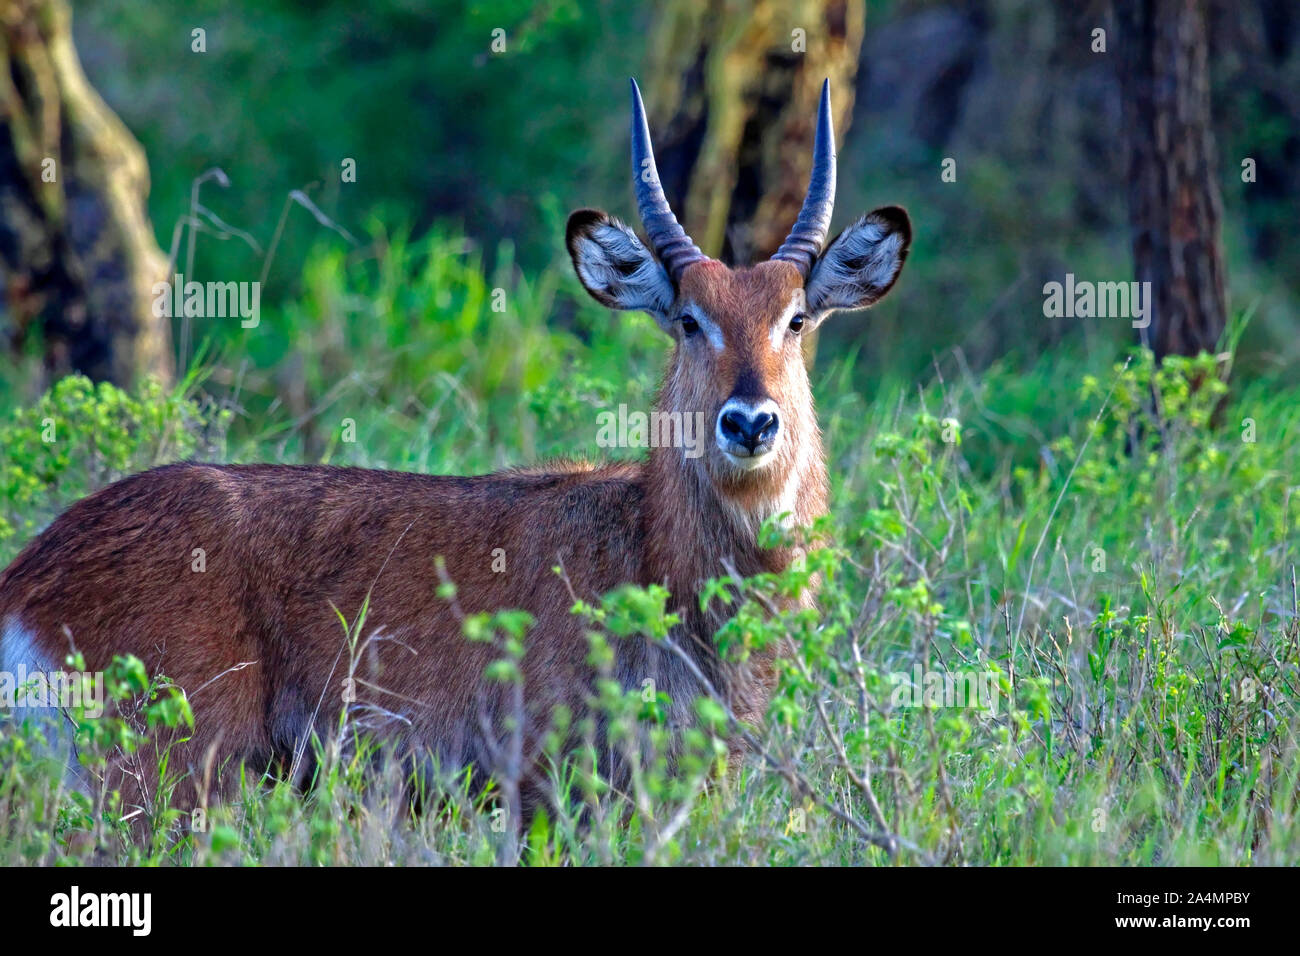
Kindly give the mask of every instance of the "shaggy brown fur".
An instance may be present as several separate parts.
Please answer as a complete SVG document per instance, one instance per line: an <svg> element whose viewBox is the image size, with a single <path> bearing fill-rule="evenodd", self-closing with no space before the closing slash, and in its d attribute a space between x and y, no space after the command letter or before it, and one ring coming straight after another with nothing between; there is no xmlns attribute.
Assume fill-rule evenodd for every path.
<svg viewBox="0 0 1300 956"><path fill-rule="evenodd" d="M437 595L436 557L444 558L463 613L522 607L536 618L522 662L527 716L523 745L530 761L561 704L577 717L589 714L592 674L582 622L570 612L574 594L590 602L622 583L666 585L683 622L674 637L743 719L757 722L766 708L773 676L770 657L735 666L720 660L712 637L728 611L700 612L697 595L701 582L731 566L745 575L785 568L792 554L759 549L755 538L763 519L785 511L804 526L827 510L827 476L807 373L789 315L805 284L799 268L780 260L737 271L709 259L690 263L673 287L634 236L630 241L603 214L584 211L570 221L569 245L581 275L638 276L638 282L663 282L657 318L677 341L657 402L658 411L705 415L707 453L692 459L679 447L657 447L644 464L562 465L465 478L326 467L176 464L127 478L78 502L35 539L0 577L0 654L59 663L74 645L92 670L104 670L115 654L134 654L189 692L198 729L172 760L195 771L178 805L199 804L205 765L223 769L214 789L228 795L240 761L257 770L276 762L288 765L312 734L326 735L339 712L347 667L345 635L334 608L353 621L369 599L365 634L379 634L359 661L357 699L403 717L387 725L387 738L411 754L435 754L443 766L491 771L512 710L509 687L483 679L484 669L500 652L465 639L454 607ZM687 724L701 686L684 661L648 639L615 640L616 676L629 689L650 679L673 699L672 724ZM764 466L746 470L717 446L712 429L725 401L770 399L780 409L781 437ZM867 218L867 239L879 249L866 306L892 284L907 249L906 216ZM602 262L593 235L646 258L626 269ZM695 309L715 335L687 334L673 318L679 308ZM540 772L523 781L525 810L545 796ZM128 804L143 799L124 766L109 784L123 789ZM630 308L606 285L590 291ZM206 570L191 567L197 547L206 553ZM497 548L504 550L505 570L493 570Z"/></svg>

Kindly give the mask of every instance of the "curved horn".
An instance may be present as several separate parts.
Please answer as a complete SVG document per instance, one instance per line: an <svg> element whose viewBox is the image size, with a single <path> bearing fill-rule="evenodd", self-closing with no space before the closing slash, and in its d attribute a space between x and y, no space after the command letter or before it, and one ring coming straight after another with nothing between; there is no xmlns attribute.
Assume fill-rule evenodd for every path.
<svg viewBox="0 0 1300 956"><path fill-rule="evenodd" d="M675 283L684 268L691 263L706 258L679 224L668 203L661 186L656 166L643 102L636 81L631 79L632 109L631 136L635 194L641 220L654 252Z"/></svg>
<svg viewBox="0 0 1300 956"><path fill-rule="evenodd" d="M788 237L772 258L789 261L795 264L806 278L814 262L820 254L830 226L836 186L836 163L830 101L829 79L823 83L814 147L814 160L807 193L799 215Z"/></svg>

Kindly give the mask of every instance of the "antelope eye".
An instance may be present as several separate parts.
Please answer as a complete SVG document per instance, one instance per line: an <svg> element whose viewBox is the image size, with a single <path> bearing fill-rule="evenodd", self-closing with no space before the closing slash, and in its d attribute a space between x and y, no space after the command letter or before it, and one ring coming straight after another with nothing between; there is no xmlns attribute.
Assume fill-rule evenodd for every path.
<svg viewBox="0 0 1300 956"><path fill-rule="evenodd" d="M807 316L801 313L792 317L789 327L791 331L797 334L802 330L807 320Z"/></svg>
<svg viewBox="0 0 1300 956"><path fill-rule="evenodd" d="M691 336L695 334L699 331L699 325L695 318L688 313L683 313L678 320L680 322L683 332L687 336Z"/></svg>

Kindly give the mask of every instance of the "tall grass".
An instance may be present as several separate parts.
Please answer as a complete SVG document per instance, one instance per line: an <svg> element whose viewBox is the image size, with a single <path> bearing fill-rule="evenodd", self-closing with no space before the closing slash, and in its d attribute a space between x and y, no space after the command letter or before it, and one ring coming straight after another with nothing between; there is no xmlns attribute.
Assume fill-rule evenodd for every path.
<svg viewBox="0 0 1300 956"><path fill-rule="evenodd" d="M510 823L508 778L481 794L459 768L433 768L418 781L419 813L400 765L379 758L358 714L343 710L329 739L316 742L316 775L306 790L249 766L238 801L202 809L167 806L168 780L158 781L147 843L127 839L129 808L76 796L13 720L0 733L0 862L348 863L1117 864L1286 864L1300 853L1297 685L1300 651L1293 496L1300 470L1300 394L1265 381L1223 383L1226 356L1170 361L1157 370L1147 353L1055 354L1027 367L970 371L959 352L938 356L927 382L889 385L869 399L857 387L854 357L825 355L814 379L833 483L830 545L782 575L717 582L746 596L741 612L717 637L726 654L744 654L774 642L785 648L778 692L763 728L738 728L720 701L701 700L676 773L666 772L662 699L607 679L607 644L639 634L670 641L663 594L625 588L585 608L598 676L592 695L634 771L630 791L614 793L596 771L594 744L550 755L556 801L522 833ZM305 460L465 474L551 456L596 457L597 411L620 402L647 407L666 348L648 319L610 315L574 298L557 269L525 281L504 256L492 277L454 236L414 245L395 240L383 258L351 266L325 253L306 272L304 297L263 321L257 337L236 329L208 330L214 360L172 396L153 389L133 397L71 380L0 428L0 559L8 560L58 507L122 473L182 455L235 460ZM467 638L493 641L501 653L494 678L511 682L527 649L527 619L504 615L465 621ZM185 710L164 682L152 701L126 660L115 686L173 733L184 733ZM84 721L88 765L120 748L156 745L137 728ZM717 775L726 733L746 733L751 753L739 776ZM775 608L816 573L823 582L815 615ZM359 646L368 636L362 621L341 621ZM53 417L61 444L51 449L40 428Z"/></svg>

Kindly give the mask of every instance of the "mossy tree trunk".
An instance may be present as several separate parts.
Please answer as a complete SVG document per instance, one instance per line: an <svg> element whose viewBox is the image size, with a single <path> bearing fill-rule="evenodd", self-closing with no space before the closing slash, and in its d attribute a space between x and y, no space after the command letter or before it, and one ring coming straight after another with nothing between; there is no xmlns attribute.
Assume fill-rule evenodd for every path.
<svg viewBox="0 0 1300 956"><path fill-rule="evenodd" d="M0 266L12 335L17 345L34 332L42 336L47 373L52 378L74 371L127 386L144 374L171 381L174 371L169 320L153 316L151 287L166 276L167 264L147 218L148 169L142 147L87 82L72 43L70 11L65 0L0 0Z"/></svg>
<svg viewBox="0 0 1300 956"><path fill-rule="evenodd" d="M675 0L660 7L646 81L660 175L670 202L692 237L705 253L735 264L747 265L771 256L785 239L802 205L810 171L820 89L824 79L830 79L837 141L842 142L852 114L858 61L865 27L865 5L857 0L753 0ZM816 340L810 335L804 343L810 361Z"/></svg>

